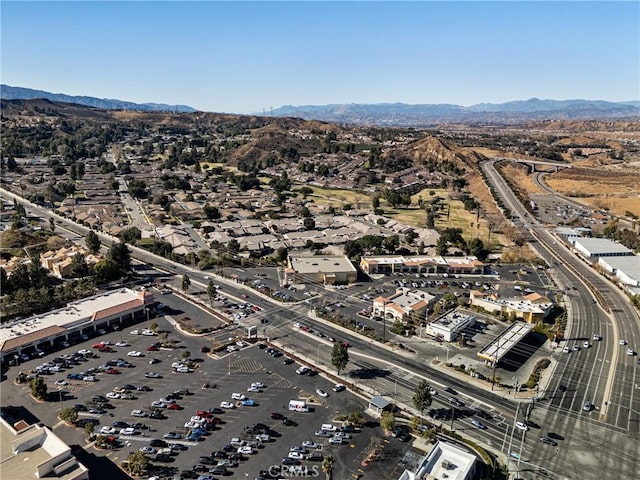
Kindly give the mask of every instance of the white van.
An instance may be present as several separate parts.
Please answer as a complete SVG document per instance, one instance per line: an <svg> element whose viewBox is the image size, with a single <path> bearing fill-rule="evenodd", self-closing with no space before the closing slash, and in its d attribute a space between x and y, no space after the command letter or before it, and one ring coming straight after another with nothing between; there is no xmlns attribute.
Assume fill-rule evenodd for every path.
<svg viewBox="0 0 640 480"><path fill-rule="evenodd" d="M309 411L309 409L305 401L291 400L289 403L288 409L291 411L303 412L305 413Z"/></svg>

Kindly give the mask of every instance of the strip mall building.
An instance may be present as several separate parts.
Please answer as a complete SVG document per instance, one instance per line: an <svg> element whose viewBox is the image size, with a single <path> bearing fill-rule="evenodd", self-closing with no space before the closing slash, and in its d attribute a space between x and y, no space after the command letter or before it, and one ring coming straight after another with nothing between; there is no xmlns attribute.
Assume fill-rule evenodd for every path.
<svg viewBox="0 0 640 480"><path fill-rule="evenodd" d="M22 353L32 355L37 348L45 351L54 349L66 341L71 343L78 340L83 335L89 335L100 329L111 329L147 319L154 304L153 294L146 290L134 290L123 288L69 303L66 307L28 318L6 322L0 328L0 353L3 363Z"/></svg>

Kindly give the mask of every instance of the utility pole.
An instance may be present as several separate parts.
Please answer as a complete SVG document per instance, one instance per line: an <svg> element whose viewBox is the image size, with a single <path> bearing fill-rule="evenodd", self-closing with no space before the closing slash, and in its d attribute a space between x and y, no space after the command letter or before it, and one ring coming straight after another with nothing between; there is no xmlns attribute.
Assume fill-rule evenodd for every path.
<svg viewBox="0 0 640 480"><path fill-rule="evenodd" d="M496 372L497 365L499 357L500 343L500 339L498 339L498 346L495 353L493 361L493 367L492 382L492 386L491 390L493 391L495 386Z"/></svg>
<svg viewBox="0 0 640 480"><path fill-rule="evenodd" d="M451 428L449 429L453 432L454 431L454 427L455 411L455 406L452 406L451 424Z"/></svg>

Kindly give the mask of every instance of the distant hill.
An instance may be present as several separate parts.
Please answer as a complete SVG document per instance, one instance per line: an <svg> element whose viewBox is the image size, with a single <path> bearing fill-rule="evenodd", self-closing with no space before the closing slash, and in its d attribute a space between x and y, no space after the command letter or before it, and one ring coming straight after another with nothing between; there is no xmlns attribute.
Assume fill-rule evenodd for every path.
<svg viewBox="0 0 640 480"><path fill-rule="evenodd" d="M180 112L194 112L197 110L192 107L184 105L170 105L154 103L145 103L141 104L114 99L102 99L94 97L84 96L74 96L58 93L53 93L45 91L19 87L15 87L2 84L0 87L0 98L7 100L25 100L41 98L56 102L61 102L72 103L104 109L113 110L165 111Z"/></svg>
<svg viewBox="0 0 640 480"><path fill-rule="evenodd" d="M368 104L340 104L293 106L289 105L273 110L273 116L290 116L345 124L391 126L426 126L444 123L513 123L546 120L595 120L618 119L640 119L640 101L616 102L581 100L544 100L533 98L525 101L516 101L498 104L484 103L466 107L450 104L412 104L396 103Z"/></svg>

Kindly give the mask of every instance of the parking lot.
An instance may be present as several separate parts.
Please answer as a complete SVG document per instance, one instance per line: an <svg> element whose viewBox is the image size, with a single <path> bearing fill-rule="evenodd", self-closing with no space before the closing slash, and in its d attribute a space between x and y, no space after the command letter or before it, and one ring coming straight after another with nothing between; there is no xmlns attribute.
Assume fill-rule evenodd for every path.
<svg viewBox="0 0 640 480"><path fill-rule="evenodd" d="M329 454L334 457L334 479L348 478L357 473L362 459L372 449L387 446L388 455L401 457L407 446L394 439L386 440L377 423L370 421L355 432L349 431L339 442L334 432L315 435L323 424L339 430L345 424L337 419L356 411L364 411L366 402L347 391L333 392L331 383L320 375L296 375L297 363L284 364L285 357L266 353L268 349L250 345L220 358L211 358L199 350L206 343L199 337L184 337L171 330L165 320L157 318L160 329L169 332L167 336L130 335L132 329L143 330L144 326L107 334L22 364L19 370L28 370L83 350L91 350L95 356L58 364L60 371L43 376L51 394L49 403L38 403L28 396L28 386L12 384L17 370L12 368L3 384L3 405L22 404L70 444L85 444L82 429L65 426L55 417L62 409L78 405L80 420L95 419L95 432L104 431L115 439L118 446L112 450L93 451L119 464L131 453L145 447L153 464L158 466L161 477L172 478L181 472L184 478L196 465L202 473L223 465L215 471L240 478L255 478L270 472L277 476L276 468L286 468L297 476L320 476L323 457ZM377 478L386 478L395 464L378 462L367 468ZM178 348L147 351L154 343L174 339ZM309 412L289 411L290 400L304 400L310 408ZM96 344L109 340L108 351L97 352ZM290 454L291 447L298 447L300 455ZM221 408L222 402L228 402L235 408ZM174 438L162 438L169 432L175 432ZM252 383L265 384L249 391ZM327 393L326 398L317 393L318 388ZM240 394L251 400L244 405ZM172 443L176 445L169 450L160 451ZM193 435L201 426L203 435ZM148 415L154 411L159 412L154 419ZM91 478L101 478L98 471ZM201 418L193 418L199 410Z"/></svg>

